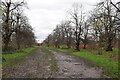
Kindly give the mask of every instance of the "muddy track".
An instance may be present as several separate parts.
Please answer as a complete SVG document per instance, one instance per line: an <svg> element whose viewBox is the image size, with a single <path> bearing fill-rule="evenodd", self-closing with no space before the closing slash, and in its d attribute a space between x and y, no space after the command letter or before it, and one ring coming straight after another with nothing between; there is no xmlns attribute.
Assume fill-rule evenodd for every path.
<svg viewBox="0 0 120 80"><path fill-rule="evenodd" d="M53 77L54 75L54 74L49 68L49 62L50 58L49 56L49 60L45 58L46 53L43 52L39 49L35 50L33 53L32 51L32 55L28 56L25 56L19 59L23 59L24 57L24 61L18 65L15 65L17 63L13 62L14 64L14 65L8 66L2 69L4 70L2 71L4 75L3 74L3 78L46 78Z"/></svg>
<svg viewBox="0 0 120 80"><path fill-rule="evenodd" d="M57 76L55 77L60 78L102 78L101 74L101 70L99 68L91 67L86 63L87 62L77 57L73 56L67 55L64 53L59 52L51 51L54 55L57 61L59 70L58 71Z"/></svg>
<svg viewBox="0 0 120 80"><path fill-rule="evenodd" d="M101 78L101 70L97 68L91 67L85 63L82 59L80 59L77 57L64 54L64 53L52 51L53 50L48 50L52 53L50 54L53 54L54 58L50 56L50 57L46 59L45 56L48 53L42 52L40 48L39 48L34 51L33 51L31 56L25 56L21 58L17 58L20 59L24 59L22 63L19 63L19 65L14 65L6 67L3 68L3 78ZM55 70L54 69L56 66L53 64L53 71L51 70L50 65L51 60L54 60L57 62L57 66L58 70ZM18 62L14 62L14 64L16 63ZM53 62L55 61L51 61Z"/></svg>

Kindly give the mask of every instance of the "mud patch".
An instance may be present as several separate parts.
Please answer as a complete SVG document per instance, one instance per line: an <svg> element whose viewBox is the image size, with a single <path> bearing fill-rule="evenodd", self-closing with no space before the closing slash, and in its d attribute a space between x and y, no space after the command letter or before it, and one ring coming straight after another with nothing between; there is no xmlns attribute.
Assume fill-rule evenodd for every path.
<svg viewBox="0 0 120 80"><path fill-rule="evenodd" d="M101 73L101 69L95 67L91 67L87 64L86 64L84 60L78 58L78 57L67 55L63 53L59 52L57 52L50 50L54 55L57 61L58 67L59 68L56 78L102 78Z"/></svg>
<svg viewBox="0 0 120 80"><path fill-rule="evenodd" d="M24 56L17 59L16 60L16 64L17 64L19 65L15 65L15 63L6 67L3 68L3 78L49 78L54 76L52 71L50 70L49 65L50 67L50 62L52 59L48 54L47 57L50 57L46 59L44 56L46 56L47 53L43 52L42 52L40 48L39 48L33 52L31 56ZM21 63L17 62L18 59L21 59L22 61Z"/></svg>

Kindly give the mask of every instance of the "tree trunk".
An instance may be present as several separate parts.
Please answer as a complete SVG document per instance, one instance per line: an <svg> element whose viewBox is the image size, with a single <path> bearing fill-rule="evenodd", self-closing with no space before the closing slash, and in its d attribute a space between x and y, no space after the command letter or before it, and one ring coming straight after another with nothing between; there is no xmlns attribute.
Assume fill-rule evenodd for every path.
<svg viewBox="0 0 120 80"><path fill-rule="evenodd" d="M5 52L9 50L8 48L8 44L9 44L11 33L10 35L6 35L3 39L4 43L3 51L5 51Z"/></svg>
<svg viewBox="0 0 120 80"><path fill-rule="evenodd" d="M47 47L49 47L49 44L47 44Z"/></svg>
<svg viewBox="0 0 120 80"><path fill-rule="evenodd" d="M76 44L76 50L80 51L80 47L78 46L81 44L77 43Z"/></svg>
<svg viewBox="0 0 120 80"><path fill-rule="evenodd" d="M67 47L69 50L70 46L70 45L71 44L67 43Z"/></svg>
<svg viewBox="0 0 120 80"><path fill-rule="evenodd" d="M112 46L112 42L111 38L109 38L108 43L106 50L107 51L113 51L112 47L114 46Z"/></svg>
<svg viewBox="0 0 120 80"><path fill-rule="evenodd" d="M67 47L69 50L70 46L70 40L68 40L67 43Z"/></svg>
<svg viewBox="0 0 120 80"><path fill-rule="evenodd" d="M20 49L20 45L18 41L17 42L17 49Z"/></svg>
<svg viewBox="0 0 120 80"><path fill-rule="evenodd" d="M109 43L106 49L106 51L113 51L111 43Z"/></svg>
<svg viewBox="0 0 120 80"><path fill-rule="evenodd" d="M5 30L5 34L3 38L4 44L3 52L4 50L5 52L8 51L8 46L10 39L10 37L12 33L9 34L8 31L9 33L9 15L10 11L9 13L10 9L10 4L7 4L7 8L6 15L5 25L3 27Z"/></svg>
<svg viewBox="0 0 120 80"><path fill-rule="evenodd" d="M59 48L60 48L59 44L58 47Z"/></svg>
<svg viewBox="0 0 120 80"><path fill-rule="evenodd" d="M3 51L6 51L4 52L8 51L8 43L10 42L6 41L5 40L4 45Z"/></svg>
<svg viewBox="0 0 120 80"><path fill-rule="evenodd" d="M85 43L83 48L86 49L86 45Z"/></svg>
<svg viewBox="0 0 120 80"><path fill-rule="evenodd" d="M20 38L18 37L20 37L16 32L16 39L17 45L17 49L20 49Z"/></svg>

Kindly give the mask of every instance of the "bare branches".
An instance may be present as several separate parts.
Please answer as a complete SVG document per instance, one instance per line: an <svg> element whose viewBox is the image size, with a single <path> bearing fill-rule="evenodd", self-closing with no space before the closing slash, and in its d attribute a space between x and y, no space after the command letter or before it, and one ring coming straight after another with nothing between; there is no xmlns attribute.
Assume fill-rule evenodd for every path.
<svg viewBox="0 0 120 80"><path fill-rule="evenodd" d="M13 4L14 6L10 11L10 12L19 7L19 6L23 6L24 2L19 2L21 3Z"/></svg>
<svg viewBox="0 0 120 80"><path fill-rule="evenodd" d="M118 11L120 10L117 10L118 7L112 3L111 4L111 0L103 1L101 1L101 2L97 4L96 8L94 9L90 15L91 16L86 16L81 5L80 8L78 4L74 4L73 7L73 8L68 11L69 13L68 18L69 16L69 21L64 21L58 25L56 27L52 35L52 39L53 38L51 42L55 42L53 43L57 46L64 45L70 46L71 44L75 45L77 50L80 50L80 45L83 44L85 49L86 47L86 46L90 41L95 43L95 49L96 47L102 49L104 48L107 51L112 51L113 46L113 42L115 42L115 40L119 40L118 39L117 35L118 37L117 31L119 31L120 30L119 27L120 22L119 13ZM116 6L117 8L115 8Z"/></svg>
<svg viewBox="0 0 120 80"><path fill-rule="evenodd" d="M12 37L16 39L13 39L17 41L12 41L17 44L18 49L21 48L20 45L29 46L30 46L35 42L35 38L32 27L31 26L28 21L27 17L22 14L23 12L23 8L25 4L24 0L23 2L13 2L10 0L4 0L6 1L2 1L2 3L1 7L3 11L3 15L4 15L2 19L3 21L2 29L3 41L4 45L5 45L3 49L5 49L2 51L9 51L8 46L9 48L9 43L12 42L11 40L11 36Z"/></svg>
<svg viewBox="0 0 120 80"><path fill-rule="evenodd" d="M115 5L114 3L112 2L110 3L116 8L119 13L120 11L120 10L116 5L119 4L120 4L120 2L119 2Z"/></svg>

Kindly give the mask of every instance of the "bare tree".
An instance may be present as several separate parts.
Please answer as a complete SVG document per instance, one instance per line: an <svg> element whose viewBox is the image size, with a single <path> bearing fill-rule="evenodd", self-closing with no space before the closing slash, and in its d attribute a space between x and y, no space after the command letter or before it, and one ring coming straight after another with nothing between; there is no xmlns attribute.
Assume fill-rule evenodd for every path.
<svg viewBox="0 0 120 80"><path fill-rule="evenodd" d="M2 31L4 46L4 51L8 50L8 44L10 40L10 38L12 34L13 33L15 28L14 24L14 20L12 16L13 16L13 13L15 9L19 7L24 5L24 2L13 2L10 0L4 0L6 1L1 1L1 5L0 6L3 11L4 11L3 14L3 26L2 24L3 28L2 26Z"/></svg>
<svg viewBox="0 0 120 80"><path fill-rule="evenodd" d="M85 23L84 21L83 33L83 37L82 41L84 45L84 49L86 49L86 45L88 44L88 33L89 27L90 25L88 21L86 21Z"/></svg>
<svg viewBox="0 0 120 80"><path fill-rule="evenodd" d="M64 34L66 41L65 39L67 47L70 48L72 41L73 34L73 30L71 25L71 21L63 21L65 22L61 25L63 25L63 30L64 28L65 36Z"/></svg>
<svg viewBox="0 0 120 80"><path fill-rule="evenodd" d="M44 42L46 43L47 47L49 47L52 40L52 35L50 33L45 40Z"/></svg>
<svg viewBox="0 0 120 80"><path fill-rule="evenodd" d="M120 7L119 9L120 2L114 3L111 1L109 2L116 8L119 13L120 11ZM117 7L117 5L118 5L118 6Z"/></svg>
<svg viewBox="0 0 120 80"><path fill-rule="evenodd" d="M35 43L35 35L34 35L33 29L29 23L28 20L26 16L21 16L21 18L20 18L20 24L19 24L19 27L17 28L17 33L16 33L16 42L19 43L19 47L20 45L24 45L25 47L31 47L33 43L34 44ZM19 40L17 41L17 40ZM19 42L18 42L19 41Z"/></svg>
<svg viewBox="0 0 120 80"><path fill-rule="evenodd" d="M115 25L116 23L116 19L112 16L116 16L116 15L115 11L111 5L111 0L105 0L107 1L100 2L97 7L96 10L97 11L93 14L94 16L93 15L94 28L95 32L96 31L98 38L98 39L100 43L101 46L101 42L105 44L104 47L105 45L105 50L108 51L112 51L113 45L113 41L116 35L116 29L119 28Z"/></svg>
<svg viewBox="0 0 120 80"><path fill-rule="evenodd" d="M53 34L54 42L55 47L60 48L60 44L61 40L60 37L61 39L61 30L60 25L57 25L55 29L54 30Z"/></svg>
<svg viewBox="0 0 120 80"><path fill-rule="evenodd" d="M72 17L71 21L73 24L73 28L75 37L76 49L76 50L80 50L80 46L79 48L80 45L82 32L83 21L84 19L84 14L82 9L82 5L81 4L80 8L78 4L74 4L73 6L73 10L70 11L71 19ZM80 10L80 14L79 12Z"/></svg>

